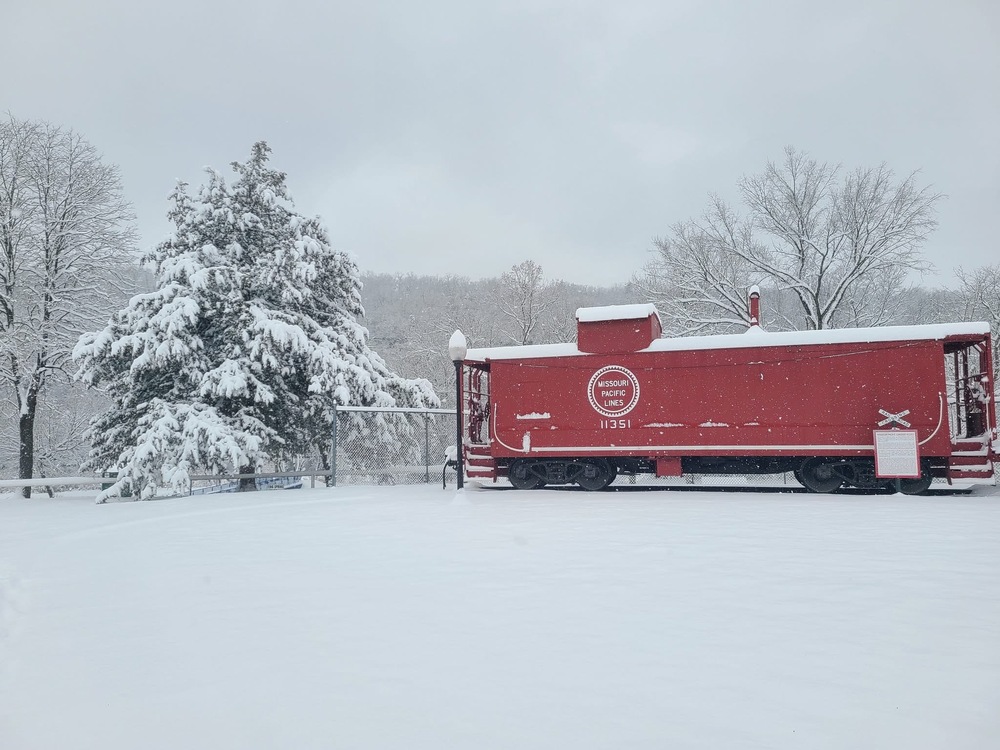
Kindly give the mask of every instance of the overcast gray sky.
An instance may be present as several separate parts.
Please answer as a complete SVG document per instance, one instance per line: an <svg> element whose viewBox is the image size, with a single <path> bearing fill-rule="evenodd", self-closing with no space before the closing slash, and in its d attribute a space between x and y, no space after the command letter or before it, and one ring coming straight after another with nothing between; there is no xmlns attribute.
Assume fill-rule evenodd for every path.
<svg viewBox="0 0 1000 750"><path fill-rule="evenodd" d="M1000 1L954 0L615 2L424 0L420 2L203 0L0 0L0 107L21 119L44 119L77 129L122 169L126 193L136 206L144 248L167 236L167 196L178 178L200 184L202 167L246 158L254 140L270 142L274 166L285 171L300 211L322 215L337 246L355 253L363 270L493 275L528 257L540 263L548 276L592 285L626 281L648 258L652 239L675 222L701 214L711 190L732 198L738 178L780 158L785 144L849 168L886 162L901 174L920 168L922 180L948 196L939 211L940 226L925 250L942 274L926 283L950 283L953 267L1000 261L996 227L1000 193Z"/></svg>

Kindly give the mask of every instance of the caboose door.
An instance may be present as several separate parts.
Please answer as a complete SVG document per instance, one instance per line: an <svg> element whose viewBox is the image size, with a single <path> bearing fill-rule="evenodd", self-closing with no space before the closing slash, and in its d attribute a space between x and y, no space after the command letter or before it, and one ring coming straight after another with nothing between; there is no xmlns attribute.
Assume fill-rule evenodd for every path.
<svg viewBox="0 0 1000 750"><path fill-rule="evenodd" d="M950 398L954 420L952 426L954 438L974 438L986 434L991 428L988 409L992 387L989 375L987 342L982 342L956 350L952 354L952 374L953 392Z"/></svg>
<svg viewBox="0 0 1000 750"><path fill-rule="evenodd" d="M996 459L993 443L996 427L996 414L993 399L993 380L990 337L976 342L964 342L960 346L951 341L945 345L949 361L949 402L952 421L952 452L949 462L948 479L973 480L992 480L994 476L992 459Z"/></svg>
<svg viewBox="0 0 1000 750"><path fill-rule="evenodd" d="M471 444L486 446L489 442L490 399L489 386L489 371L488 366L475 365L467 367L464 387L465 399L464 407L467 415L467 426L466 437Z"/></svg>

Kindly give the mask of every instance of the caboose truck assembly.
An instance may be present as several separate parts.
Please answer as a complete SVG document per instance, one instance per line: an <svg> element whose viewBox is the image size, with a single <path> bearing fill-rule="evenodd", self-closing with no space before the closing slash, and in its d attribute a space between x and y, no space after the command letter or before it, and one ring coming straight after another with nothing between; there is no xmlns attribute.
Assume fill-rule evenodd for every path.
<svg viewBox="0 0 1000 750"><path fill-rule="evenodd" d="M751 329L741 334L661 339L660 319L653 304L578 309L578 343L469 349L462 366L461 395L468 418L462 438L467 477L506 478L518 489L575 483L588 490L604 489L620 474L651 473L664 478L690 474L793 473L807 489L826 493L845 486L871 490L893 485L910 495L926 490L934 477L993 481L993 461L1000 460L989 325L980 323L769 333L757 326L756 294L751 295Z"/></svg>

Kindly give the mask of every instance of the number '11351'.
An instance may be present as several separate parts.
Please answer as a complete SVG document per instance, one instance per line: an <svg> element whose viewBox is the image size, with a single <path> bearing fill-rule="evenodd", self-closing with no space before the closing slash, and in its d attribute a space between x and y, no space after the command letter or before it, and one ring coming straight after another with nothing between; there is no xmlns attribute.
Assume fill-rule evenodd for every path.
<svg viewBox="0 0 1000 750"><path fill-rule="evenodd" d="M610 420L600 420L600 427L603 429L622 429L631 428L631 420L627 419L614 419Z"/></svg>

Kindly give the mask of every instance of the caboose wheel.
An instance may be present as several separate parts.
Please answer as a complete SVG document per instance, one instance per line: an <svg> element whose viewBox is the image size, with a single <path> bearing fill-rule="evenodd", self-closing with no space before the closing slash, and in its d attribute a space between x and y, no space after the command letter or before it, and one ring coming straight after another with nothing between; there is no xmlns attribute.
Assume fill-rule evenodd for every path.
<svg viewBox="0 0 1000 750"><path fill-rule="evenodd" d="M921 477L917 478L901 479L899 486L900 491L905 494L912 495L919 494L929 489L933 479L928 466L922 463L921 470Z"/></svg>
<svg viewBox="0 0 1000 750"><path fill-rule="evenodd" d="M904 494L911 495L919 494L929 489L933 479L929 476L923 476L919 478L904 479L900 480L900 489Z"/></svg>
<svg viewBox="0 0 1000 750"><path fill-rule="evenodd" d="M799 479L805 487L814 492L821 493L827 493L836 490L843 484L844 480L838 473L835 464L821 459L806 459L799 470Z"/></svg>
<svg viewBox="0 0 1000 750"><path fill-rule="evenodd" d="M575 480L578 485L584 489L590 491L602 490L612 482L616 475L616 470L605 460L589 460L582 462L580 471Z"/></svg>
<svg viewBox="0 0 1000 750"><path fill-rule="evenodd" d="M508 478L515 489L528 490L537 488L544 485L545 481L534 471L533 461L519 460L512 463L508 471Z"/></svg>

